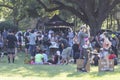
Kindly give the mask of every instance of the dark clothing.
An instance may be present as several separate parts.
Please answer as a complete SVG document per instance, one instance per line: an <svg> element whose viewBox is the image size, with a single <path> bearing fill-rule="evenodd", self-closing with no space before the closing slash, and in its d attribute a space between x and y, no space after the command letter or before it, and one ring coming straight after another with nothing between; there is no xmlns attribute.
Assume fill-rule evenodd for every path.
<svg viewBox="0 0 120 80"><path fill-rule="evenodd" d="M85 68L87 64L88 60L88 53L87 49L84 49L83 47L81 55L82 59L84 59L83 68Z"/></svg>
<svg viewBox="0 0 120 80"><path fill-rule="evenodd" d="M2 33L3 39L6 39L8 34L6 30L5 32Z"/></svg>
<svg viewBox="0 0 120 80"><path fill-rule="evenodd" d="M11 48L15 48L17 40L15 36L13 35L8 35L7 38L8 42L8 46L6 47Z"/></svg>
<svg viewBox="0 0 120 80"><path fill-rule="evenodd" d="M80 54L79 45L77 44L73 44L72 48L73 50L73 55L74 63L76 63L76 58L77 60L80 56Z"/></svg>
<svg viewBox="0 0 120 80"><path fill-rule="evenodd" d="M98 60L100 59L97 54L96 54L94 58L93 59L95 67L96 66L98 66Z"/></svg>
<svg viewBox="0 0 120 80"><path fill-rule="evenodd" d="M29 41L28 36L25 36L24 40L25 38L25 48L27 48L28 50L29 46Z"/></svg>
<svg viewBox="0 0 120 80"><path fill-rule="evenodd" d="M111 45L112 49L117 57L118 57L117 49L116 45L117 47L117 41L114 39L111 40L112 46Z"/></svg>
<svg viewBox="0 0 120 80"><path fill-rule="evenodd" d="M8 48L8 54L13 54L14 56L15 52L15 48Z"/></svg>
<svg viewBox="0 0 120 80"><path fill-rule="evenodd" d="M56 64L58 63L59 57L58 55L55 55L53 60L48 60L49 63Z"/></svg>
<svg viewBox="0 0 120 80"><path fill-rule="evenodd" d="M64 45L64 49L68 47L70 47L70 46L67 40L65 39L63 39L59 42Z"/></svg>
<svg viewBox="0 0 120 80"><path fill-rule="evenodd" d="M33 56L35 56L36 46L37 45L29 45L29 48L31 56L35 57Z"/></svg>
<svg viewBox="0 0 120 80"><path fill-rule="evenodd" d="M63 50L62 45L63 44L59 44L59 48L60 54L61 54Z"/></svg>

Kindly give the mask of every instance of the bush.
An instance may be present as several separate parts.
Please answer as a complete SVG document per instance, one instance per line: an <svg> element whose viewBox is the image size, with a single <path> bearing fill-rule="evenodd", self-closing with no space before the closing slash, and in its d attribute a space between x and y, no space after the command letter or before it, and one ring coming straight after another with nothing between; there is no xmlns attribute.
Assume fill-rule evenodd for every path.
<svg viewBox="0 0 120 80"><path fill-rule="evenodd" d="M7 21L2 21L4 22L0 22L0 31L3 31L4 29L8 30L9 29L18 30L18 27L11 23Z"/></svg>

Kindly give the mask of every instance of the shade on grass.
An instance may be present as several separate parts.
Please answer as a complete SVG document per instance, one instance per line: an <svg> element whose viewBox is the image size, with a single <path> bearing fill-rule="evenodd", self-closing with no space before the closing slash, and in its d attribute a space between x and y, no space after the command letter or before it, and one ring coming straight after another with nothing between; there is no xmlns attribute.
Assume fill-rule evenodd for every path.
<svg viewBox="0 0 120 80"><path fill-rule="evenodd" d="M11 79L12 80L38 80L38 77L40 80L44 79L42 80L57 80L55 79L60 80L120 80L120 65L119 65L115 67L115 71L113 72L98 72L98 67L91 66L91 71L89 73L85 73L77 72L76 70L76 66L75 64L61 65L34 65L24 64L24 55L25 57L24 53L19 53L14 64L8 64L7 61L7 57L3 57L5 58L0 62L0 79L1 80L1 78L3 78L2 80L4 79L8 80L8 79L5 78L10 78L9 80Z"/></svg>

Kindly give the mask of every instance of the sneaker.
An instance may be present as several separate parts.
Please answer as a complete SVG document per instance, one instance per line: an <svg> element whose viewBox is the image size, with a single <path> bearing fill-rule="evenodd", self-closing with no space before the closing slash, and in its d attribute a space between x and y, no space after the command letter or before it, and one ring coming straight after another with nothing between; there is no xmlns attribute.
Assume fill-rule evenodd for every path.
<svg viewBox="0 0 120 80"><path fill-rule="evenodd" d="M108 69L104 70L107 71L111 71Z"/></svg>
<svg viewBox="0 0 120 80"><path fill-rule="evenodd" d="M87 72L87 70L82 70L82 72Z"/></svg>
<svg viewBox="0 0 120 80"><path fill-rule="evenodd" d="M81 70L82 72L86 72L88 71L84 68L82 68Z"/></svg>

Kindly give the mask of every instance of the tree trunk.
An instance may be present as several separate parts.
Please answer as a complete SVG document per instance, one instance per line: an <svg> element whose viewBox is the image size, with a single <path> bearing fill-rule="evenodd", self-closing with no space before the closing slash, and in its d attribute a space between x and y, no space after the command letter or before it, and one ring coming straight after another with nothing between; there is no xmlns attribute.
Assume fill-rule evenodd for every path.
<svg viewBox="0 0 120 80"><path fill-rule="evenodd" d="M120 22L117 18L117 21L118 31L120 31Z"/></svg>
<svg viewBox="0 0 120 80"><path fill-rule="evenodd" d="M110 14L110 24L109 29L111 29L113 25L113 16L114 15Z"/></svg>
<svg viewBox="0 0 120 80"><path fill-rule="evenodd" d="M107 19L107 27L106 27L108 30L109 26L109 16Z"/></svg>
<svg viewBox="0 0 120 80"><path fill-rule="evenodd" d="M15 17L13 21L14 22L14 26L18 27L19 25L18 19L17 21Z"/></svg>
<svg viewBox="0 0 120 80"><path fill-rule="evenodd" d="M100 31L102 24L101 22L95 22L97 21L90 23L89 24L90 28L90 32L91 36L94 36Z"/></svg>

